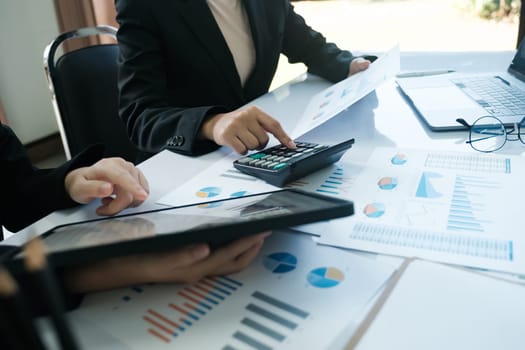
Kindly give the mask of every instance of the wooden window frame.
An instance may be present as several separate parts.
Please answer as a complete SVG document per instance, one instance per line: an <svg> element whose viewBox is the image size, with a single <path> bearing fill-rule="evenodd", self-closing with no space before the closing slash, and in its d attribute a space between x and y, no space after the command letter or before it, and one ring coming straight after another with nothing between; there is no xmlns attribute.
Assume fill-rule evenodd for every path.
<svg viewBox="0 0 525 350"><path fill-rule="evenodd" d="M64 32L84 27L89 27L102 24L111 25L116 27L117 23L115 18L116 14L115 6L113 1L101 0L53 0L59 32ZM102 38L98 37L90 37L71 40L64 43L64 52L71 51L83 47L103 43L110 43L115 42L106 36Z"/></svg>

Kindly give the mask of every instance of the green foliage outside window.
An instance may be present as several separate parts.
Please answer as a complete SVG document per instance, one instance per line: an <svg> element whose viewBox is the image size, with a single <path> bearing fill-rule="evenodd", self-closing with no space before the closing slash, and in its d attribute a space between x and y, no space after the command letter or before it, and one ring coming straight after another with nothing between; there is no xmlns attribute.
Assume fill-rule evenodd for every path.
<svg viewBox="0 0 525 350"><path fill-rule="evenodd" d="M519 12L520 12L521 0L462 0L469 8L477 13L480 17L490 19L502 19L507 18L512 19L518 16Z"/></svg>

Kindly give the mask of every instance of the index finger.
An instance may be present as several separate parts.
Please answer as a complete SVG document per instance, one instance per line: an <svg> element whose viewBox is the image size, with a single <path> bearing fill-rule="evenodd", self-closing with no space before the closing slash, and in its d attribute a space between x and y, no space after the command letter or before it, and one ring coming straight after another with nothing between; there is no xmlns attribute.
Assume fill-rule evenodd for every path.
<svg viewBox="0 0 525 350"><path fill-rule="evenodd" d="M95 166L89 168L86 178L89 180L101 180L109 182L120 187L124 190L130 192L139 199L147 199L147 189L145 189L138 179L133 176L128 170L121 166L101 166L99 167Z"/></svg>
<svg viewBox="0 0 525 350"><path fill-rule="evenodd" d="M261 110L257 116L257 120L266 131L272 134L284 145L289 148L294 149L296 148L296 144L291 138L284 130L279 122Z"/></svg>

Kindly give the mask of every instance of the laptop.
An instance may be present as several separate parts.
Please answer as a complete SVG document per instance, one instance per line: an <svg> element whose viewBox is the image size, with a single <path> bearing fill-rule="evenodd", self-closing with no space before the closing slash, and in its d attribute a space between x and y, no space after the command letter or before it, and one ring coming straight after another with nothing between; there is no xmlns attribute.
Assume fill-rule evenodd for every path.
<svg viewBox="0 0 525 350"><path fill-rule="evenodd" d="M455 120L461 118L471 125L479 117L491 115L496 117L507 125L520 122L525 115L525 39L523 39L507 71L487 73L473 73L465 74L453 73L416 77L396 78L396 82L402 92L421 117L433 131L443 131L464 129L465 127Z"/></svg>

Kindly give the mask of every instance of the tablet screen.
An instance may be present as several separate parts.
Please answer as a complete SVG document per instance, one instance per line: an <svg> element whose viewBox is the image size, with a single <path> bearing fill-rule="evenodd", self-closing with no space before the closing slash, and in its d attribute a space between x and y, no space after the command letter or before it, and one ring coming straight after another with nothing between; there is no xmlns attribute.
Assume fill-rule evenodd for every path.
<svg viewBox="0 0 525 350"><path fill-rule="evenodd" d="M220 241L220 237L213 237L236 227L257 233L259 227L265 230L270 229L274 226L283 228L289 218L294 218L290 223L294 225L315 221L315 214L324 213L322 217L341 216L336 209L351 206L350 202L294 191L286 190L276 192L181 207L104 219L68 225L56 228L46 235L44 240L49 253L67 251L155 237L195 234L194 242ZM255 224L248 226L240 224L249 222Z"/></svg>

